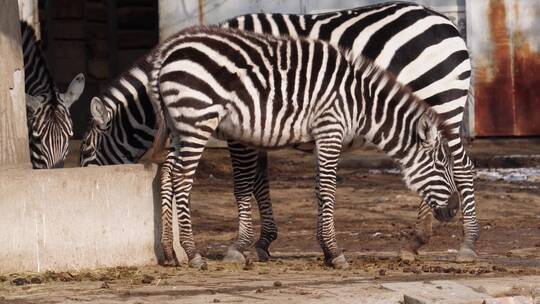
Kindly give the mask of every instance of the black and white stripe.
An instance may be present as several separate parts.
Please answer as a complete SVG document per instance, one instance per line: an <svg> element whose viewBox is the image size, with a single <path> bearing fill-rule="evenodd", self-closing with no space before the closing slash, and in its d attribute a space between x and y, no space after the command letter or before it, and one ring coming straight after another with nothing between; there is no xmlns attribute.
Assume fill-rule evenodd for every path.
<svg viewBox="0 0 540 304"><path fill-rule="evenodd" d="M195 172L208 138L216 131L226 139L262 149L276 148L314 141L316 147L317 167L316 193L319 207L317 237L325 255L326 263L335 267L347 267L347 263L336 243L333 216L337 164L342 150L347 148L357 137L375 145L395 159L402 166L406 183L412 189L418 192L440 218L448 217L446 206L459 200L453 179L449 152L440 119L426 104L417 99L391 76L368 60L357 58L355 67L342 52L326 42L259 35L216 28L194 28L178 34L158 47L152 62L150 89L159 111L163 111L174 147L173 180L173 191L178 207L181 244L186 251L191 265L200 267L202 262L194 244L190 219L189 196ZM236 183L235 193L240 205L249 208L256 170L255 166L236 173L245 175L247 183ZM105 128L111 119L106 107L98 97L91 102L98 125Z"/></svg>
<svg viewBox="0 0 540 304"><path fill-rule="evenodd" d="M323 14L305 15L270 14L255 14L240 16L225 22L222 26L276 35L284 35L306 37L325 40L351 51L354 57L361 55L374 61L378 66L386 69L396 76L398 81L410 87L417 96L424 100L439 114L451 128L449 145L454 161L454 177L460 191L464 230L464 239L458 255L458 260L469 261L475 258L474 244L478 237L478 229L473 181L474 175L474 167L464 148L459 134L463 118L464 109L470 86L470 60L466 46L456 27L443 15L423 6L406 2L391 2L382 4ZM425 206L420 206L416 235L410 247L416 253L417 249L429 240L430 233L421 230L425 221L429 221L429 213L423 212ZM271 203L266 201L261 204L266 206ZM260 217L269 217L262 213ZM256 248L260 252L265 248ZM271 210L271 206L264 209ZM266 236L262 235L261 240Z"/></svg>
<svg viewBox="0 0 540 304"><path fill-rule="evenodd" d="M237 27L270 33L277 35L284 34L326 39L338 43L345 48L358 47L352 51L354 55L362 54L372 59L378 64L386 62L387 68L403 81L409 79L408 83L416 88L415 93L423 93L426 100L436 112L440 112L453 127L450 143L450 148L454 156L454 175L463 200L465 238L460 254L468 251L472 252L474 242L478 235L472 178L472 164L466 155L457 132L462 119L463 108L468 90L470 70L468 57L464 43L456 29L448 19L433 11L418 5L400 2L371 6L324 14L308 15L257 14L237 17L225 23L225 27ZM103 136L108 143L104 154L99 147L95 156L86 158L86 163L105 164L135 162L150 147L131 146L129 133L113 131ZM276 238L277 228L273 219L269 195L268 183L257 182L253 193L259 203L263 224L260 238L256 246L260 258L268 257L268 246ZM126 106L121 119L115 118L112 129L122 129L129 125L138 114L130 115L131 108ZM237 164L247 168L257 161L256 153L266 158L265 152L250 151L251 157L243 157ZM415 250L430 238L422 231L417 231L413 248ZM167 210L168 205L164 204L164 226L171 222L171 210ZM266 170L257 170L258 181L264 181L268 174ZM93 151L97 147L87 143L83 150ZM426 212L419 212L420 219L426 220ZM413 36L419 24L423 32ZM108 100L107 104L111 109L117 107ZM116 101L112 102L122 107L123 103ZM455 60L457 53L463 60ZM421 243L415 241L422 234ZM127 136L115 136L115 134L126 134ZM376 55L386 53L385 57ZM418 81L414 82L414 77L418 77ZM145 84L136 84L143 88ZM253 233L244 233L247 237ZM154 129L153 124L147 126ZM359 49L359 45L365 46Z"/></svg>
<svg viewBox="0 0 540 304"><path fill-rule="evenodd" d="M31 161L34 168L58 168L63 166L68 150L69 139L73 134L71 116L68 109L80 96L84 88L84 77L81 73L75 77L65 93L59 93L49 71L42 51L33 28L25 22L21 20L22 47L25 73L25 88L27 108L27 120L29 132L29 138Z"/></svg>
<svg viewBox="0 0 540 304"><path fill-rule="evenodd" d="M173 175L173 187L176 200L186 208L180 218L190 224L188 203L193 176L207 140L215 130L226 139L262 149L276 148L309 142L315 142L318 167L316 194L319 202L319 216L317 236L328 264L343 268L346 264L336 243L333 222L333 212L337 164L342 151L358 137L377 146L395 159L402 167L407 186L419 193L439 218L448 218L446 204L458 205L459 198L453 180L450 152L445 138L440 135L438 116L425 104L419 101L390 75L367 60L356 56L356 67L338 50L325 42L255 35L243 32L196 28L179 34L161 46L155 59L153 88L160 88L156 99L161 98L168 127L171 132L176 159L174 167L179 176ZM240 211L248 214L244 222L249 223L249 208L257 166L239 168L237 163L235 175L247 177L235 185L235 195L239 203ZM191 260L197 257L192 241L191 230L181 225L185 240L182 244ZM235 246L240 252L250 243L239 240ZM252 227L240 225L240 231L249 231ZM230 145L232 154L236 153L234 145Z"/></svg>

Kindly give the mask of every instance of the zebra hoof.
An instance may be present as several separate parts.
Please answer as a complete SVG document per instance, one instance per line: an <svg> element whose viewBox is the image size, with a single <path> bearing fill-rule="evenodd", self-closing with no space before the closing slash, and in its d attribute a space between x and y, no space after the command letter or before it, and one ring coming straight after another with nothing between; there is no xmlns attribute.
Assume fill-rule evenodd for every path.
<svg viewBox="0 0 540 304"><path fill-rule="evenodd" d="M207 270L208 267L207 264L200 255L197 254L194 258L189 261L189 267L194 268L200 270Z"/></svg>
<svg viewBox="0 0 540 304"><path fill-rule="evenodd" d="M261 262L265 262L269 261L270 257L271 257L269 251L266 249L261 247L257 247L254 249L256 249L258 257L258 261Z"/></svg>
<svg viewBox="0 0 540 304"><path fill-rule="evenodd" d="M175 259L165 259L162 264L162 266L167 267L174 267L178 266L178 264Z"/></svg>
<svg viewBox="0 0 540 304"><path fill-rule="evenodd" d="M167 267L174 267L179 266L179 263L175 252L173 248L172 250L164 250L164 259L162 263L162 266Z"/></svg>
<svg viewBox="0 0 540 304"><path fill-rule="evenodd" d="M245 258L243 254L239 251L233 248L229 248L226 255L223 259L223 262L230 263L239 263L244 264L245 262Z"/></svg>
<svg viewBox="0 0 540 304"><path fill-rule="evenodd" d="M410 250L405 249L401 249L399 253L399 259L403 261L405 261L412 262L416 260L417 256L417 255Z"/></svg>
<svg viewBox="0 0 540 304"><path fill-rule="evenodd" d="M337 269L345 269L349 268L349 264L346 260L345 256L342 254L339 255L339 256L333 259L332 259L331 263L334 268Z"/></svg>
<svg viewBox="0 0 540 304"><path fill-rule="evenodd" d="M462 246L458 252L456 256L456 262L461 263L470 263L475 262L478 256L477 255L473 250L465 246Z"/></svg>

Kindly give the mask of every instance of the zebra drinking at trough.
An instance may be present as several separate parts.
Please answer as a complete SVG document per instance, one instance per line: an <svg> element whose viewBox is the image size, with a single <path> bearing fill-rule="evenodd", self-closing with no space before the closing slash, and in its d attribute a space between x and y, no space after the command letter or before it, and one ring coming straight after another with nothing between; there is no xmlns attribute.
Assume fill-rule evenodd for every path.
<svg viewBox="0 0 540 304"><path fill-rule="evenodd" d="M405 180L410 189L418 192L439 219L448 220L452 215L451 209L459 206L459 196L454 182L450 154L446 137L449 131L435 112L394 79L392 75L375 66L370 60L358 56L355 63L339 50L323 41L276 37L215 28L194 28L179 33L162 44L146 60L153 65L146 76L157 113L163 113L174 147L173 190L180 212L180 239L192 266L201 267L203 262L195 247L191 228L189 198L195 172L208 138L216 131L224 138L259 149L277 148L310 142L315 143L317 164L316 192L319 210L317 237L324 253L326 264L343 269L348 265L336 242L333 217L337 165L341 152L358 139L375 145L392 157L401 165ZM112 118L104 97L92 99L92 113L97 126L91 130L82 147L82 163L89 157L86 141L95 144L101 140L99 133L111 126ZM252 181L234 189L238 196L251 196L254 186ZM136 65L125 76L142 73L143 69ZM250 176L246 181L255 180L255 168L243 173Z"/></svg>
<svg viewBox="0 0 540 304"><path fill-rule="evenodd" d="M458 135L469 86L470 64L465 44L454 25L445 16L419 5L401 2L391 3L323 14L303 15L261 14L239 16L223 24L227 27L235 27L280 35L302 36L325 39L352 51L355 56L361 54L373 60L376 64L387 68L395 74L397 79L412 85L414 94L421 94L434 111L441 114L448 124L452 126L449 144L454 160L454 176L463 201L464 231L465 238L458 254L458 260L474 260L474 243L478 235L472 178L472 164L465 153ZM112 117L111 130L103 136L102 146L94 146L89 139L82 151L86 150L88 155L95 153L93 157L80 157L84 164L111 164L136 162L148 149L155 132L153 113L144 89L147 81L144 65L139 65L138 69L120 83L116 83L111 87L122 87L114 93L105 90L105 98L108 114ZM267 169L257 170L253 194L258 202L262 221L261 236L255 245L261 260L269 258L268 247L277 236L277 227L273 218L269 194ZM165 264L174 264L174 252L172 248L172 193L170 181L170 163L162 173L162 180L165 187L163 194L163 229L162 242L166 255ZM266 152L235 144L229 147L236 179L243 184L244 178L239 173L256 165L266 165ZM251 240L252 235L249 198L239 198L240 238L229 250L227 257L242 258L241 251ZM409 250L402 251L409 256L428 240L431 233L431 219L428 206L423 202L419 209L419 221ZM123 92L131 92L135 87L137 95L141 100L134 101L137 105L124 106L124 100L131 100L131 93L122 98ZM130 136L129 131L136 132L137 136ZM168 157L166 164L173 160Z"/></svg>
<svg viewBox="0 0 540 304"><path fill-rule="evenodd" d="M21 21L22 46L25 72L25 87L27 111L27 119L31 160L33 168L43 169L48 168L60 168L64 166L64 161L68 152L69 140L73 134L73 125L69 111L69 107L79 98L83 91L85 79L83 74L78 74L71 82L65 93L59 92L47 67L45 58L34 30L27 22Z"/></svg>

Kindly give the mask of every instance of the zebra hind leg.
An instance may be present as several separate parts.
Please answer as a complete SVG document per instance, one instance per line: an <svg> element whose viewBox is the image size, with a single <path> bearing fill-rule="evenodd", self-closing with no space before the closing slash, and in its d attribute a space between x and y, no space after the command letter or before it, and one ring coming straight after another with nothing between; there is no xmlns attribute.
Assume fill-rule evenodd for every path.
<svg viewBox="0 0 540 304"><path fill-rule="evenodd" d="M413 261L417 259L418 255L418 251L423 245L427 244L429 240L432 235L432 222L433 216L429 207L424 201L422 201L419 208L419 211L412 238L407 246L400 251L399 256L401 260L409 261Z"/></svg>
<svg viewBox="0 0 540 304"><path fill-rule="evenodd" d="M454 175L457 187L460 192L462 202L461 206L463 226L463 240L456 256L456 262L474 262L477 258L477 254L475 251L475 244L479 236L479 228L476 213L476 204L474 196L474 165L463 149L463 156L462 160L454 163Z"/></svg>
<svg viewBox="0 0 540 304"><path fill-rule="evenodd" d="M245 263L245 257L243 253L253 242L254 236L251 209L251 202L257 164L258 151L244 146L245 145L230 141L228 145L231 157L233 169L234 187L234 193L238 209L238 213L239 227L237 240L229 247L223 260L226 262L236 262Z"/></svg>
<svg viewBox="0 0 540 304"><path fill-rule="evenodd" d="M326 265L339 269L345 269L349 266L341 250L337 245L334 221L334 213L337 167L342 146L342 141L339 135L329 134L321 138L316 137L317 155L316 195L318 202L318 211L317 238L323 250Z"/></svg>
<svg viewBox="0 0 540 304"><path fill-rule="evenodd" d="M261 220L261 231L259 240L256 242L255 246L258 256L258 260L263 262L269 260L271 256L269 250L270 244L278 237L278 229L275 220L274 220L272 207L270 199L270 191L268 175L268 170L267 151L259 151L258 163L253 193L257 202Z"/></svg>
<svg viewBox="0 0 540 304"><path fill-rule="evenodd" d="M198 126L201 132L197 134L189 133L184 134L180 133L173 136L173 146L175 150L173 154L174 159L173 166L173 191L176 202L180 244L184 249L188 258L189 266L198 269L206 269L207 265L198 251L195 245L193 234L190 212L190 192L192 188L194 176L201 157L208 139L212 133L214 128L206 127L203 130L202 123Z"/></svg>
<svg viewBox="0 0 540 304"><path fill-rule="evenodd" d="M172 213L173 212L172 203L173 199L172 184L172 174L174 158L172 152L170 152L160 169L160 188L161 204L162 208L161 213L162 217L161 226L161 243L164 255L163 266L168 266L172 267L180 265L179 264L173 245Z"/></svg>

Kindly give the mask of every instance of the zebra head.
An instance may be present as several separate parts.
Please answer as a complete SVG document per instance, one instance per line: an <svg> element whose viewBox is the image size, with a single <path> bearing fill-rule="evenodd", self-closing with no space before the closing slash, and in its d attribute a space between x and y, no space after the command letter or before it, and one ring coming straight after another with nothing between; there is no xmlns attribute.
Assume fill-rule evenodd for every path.
<svg viewBox="0 0 540 304"><path fill-rule="evenodd" d="M90 110L92 118L91 128L84 136L81 144L80 155L80 163L82 167L96 165L129 164L137 162L133 156L123 148L119 148L121 142L115 137L117 128L114 125L114 110L99 97L94 97L91 102L90 106Z"/></svg>
<svg viewBox="0 0 540 304"><path fill-rule="evenodd" d="M100 152L105 137L109 136L108 131L112 128L111 123L113 114L111 109L110 109L103 103L99 97L93 97L90 104L90 110L92 119L91 128L84 136L81 144L80 157L80 163L82 167L97 165L104 165L108 164L103 156Z"/></svg>
<svg viewBox="0 0 540 304"><path fill-rule="evenodd" d="M448 145L446 127L441 124L437 115L431 111L427 111L421 115L416 125L418 133L412 139L415 148L411 149L405 160L402 162L404 177L405 181L410 188L418 192L431 209L435 218L440 221L450 221L458 212L460 205L460 197L454 180L453 171L453 158Z"/></svg>
<svg viewBox="0 0 540 304"><path fill-rule="evenodd" d="M65 93L59 93L56 89L43 95L37 96L26 95L30 150L33 167L39 169L60 168L64 166L64 161L68 152L69 144L69 140L73 134L73 125L69 109L72 104L79 98L84 89L85 79L83 74L78 74L72 81Z"/></svg>

